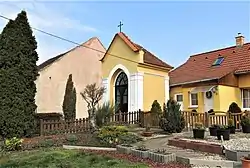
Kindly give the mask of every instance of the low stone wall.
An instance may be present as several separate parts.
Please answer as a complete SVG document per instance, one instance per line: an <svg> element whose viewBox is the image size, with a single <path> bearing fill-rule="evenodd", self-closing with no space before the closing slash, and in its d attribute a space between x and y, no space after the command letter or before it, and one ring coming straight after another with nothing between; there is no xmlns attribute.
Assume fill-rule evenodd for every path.
<svg viewBox="0 0 250 168"><path fill-rule="evenodd" d="M235 161L241 161L241 158L245 156L248 156L250 153L250 151L238 151L240 150L236 151L227 149L225 151L225 155L227 159Z"/></svg>
<svg viewBox="0 0 250 168"><path fill-rule="evenodd" d="M185 140L179 138L175 138L173 139L169 139L168 141L168 145L169 145L186 149L199 150L197 151L212 153L214 154L218 154L222 155L223 154L223 150L222 146L216 144L212 144L200 142L191 141Z"/></svg>

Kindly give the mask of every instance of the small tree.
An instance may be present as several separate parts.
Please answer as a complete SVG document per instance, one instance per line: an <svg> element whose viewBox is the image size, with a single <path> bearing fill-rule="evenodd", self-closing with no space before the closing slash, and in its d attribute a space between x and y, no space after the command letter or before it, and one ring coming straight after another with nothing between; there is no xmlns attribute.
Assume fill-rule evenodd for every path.
<svg viewBox="0 0 250 168"><path fill-rule="evenodd" d="M64 98L63 104L62 106L65 120L74 119L76 118L76 91L74 87L74 84L72 78L72 74L70 74L67 81L66 86Z"/></svg>
<svg viewBox="0 0 250 168"><path fill-rule="evenodd" d="M152 103L151 110L149 110L153 113L160 114L162 113L162 109L160 105L157 100L154 100L153 105Z"/></svg>
<svg viewBox="0 0 250 168"><path fill-rule="evenodd" d="M235 113L241 113L241 108L236 104L238 103L232 102L229 107L229 108L228 112Z"/></svg>
<svg viewBox="0 0 250 168"><path fill-rule="evenodd" d="M164 107L163 116L161 119L159 124L162 129L167 132L172 133L177 133L181 132L184 128L185 126L185 122L184 118L180 109L180 104L179 104L174 100L170 99L167 103L166 107Z"/></svg>
<svg viewBox="0 0 250 168"><path fill-rule="evenodd" d="M81 94L83 98L87 103L88 111L90 126L93 131L95 131L97 130L96 121L96 106L100 100L101 100L104 93L105 92L105 88L103 87L98 87L95 82L94 84L87 85L83 92Z"/></svg>

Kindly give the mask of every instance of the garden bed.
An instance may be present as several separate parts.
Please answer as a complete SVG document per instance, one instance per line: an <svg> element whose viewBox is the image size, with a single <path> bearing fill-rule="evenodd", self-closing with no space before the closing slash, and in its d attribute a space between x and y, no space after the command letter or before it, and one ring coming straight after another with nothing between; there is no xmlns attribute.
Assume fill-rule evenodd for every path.
<svg viewBox="0 0 250 168"><path fill-rule="evenodd" d="M223 154L223 149L220 145L216 144L194 141L190 140L186 140L179 138L168 139L168 144L172 146L179 147L186 149L198 150L198 151L211 153L216 154Z"/></svg>

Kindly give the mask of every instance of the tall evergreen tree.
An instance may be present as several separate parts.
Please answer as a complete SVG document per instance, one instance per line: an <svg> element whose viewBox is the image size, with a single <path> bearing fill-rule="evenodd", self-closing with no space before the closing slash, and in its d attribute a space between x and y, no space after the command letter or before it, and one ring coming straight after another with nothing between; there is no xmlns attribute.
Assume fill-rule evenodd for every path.
<svg viewBox="0 0 250 168"><path fill-rule="evenodd" d="M37 45L35 38L32 34L33 33L29 24L25 10L20 12L17 17L14 21L10 21L3 30L0 37L0 106L0 134L4 137L9 137L18 136L16 137L28 136L32 134L34 127L34 115L36 108L35 100L36 88L35 81L38 75L38 69L36 63L38 59L38 55L36 51Z"/></svg>
<svg viewBox="0 0 250 168"><path fill-rule="evenodd" d="M74 87L74 84L72 78L72 74L70 74L67 81L66 86L64 98L63 104L63 108L64 118L67 120L71 119L75 119L76 115L76 91Z"/></svg>

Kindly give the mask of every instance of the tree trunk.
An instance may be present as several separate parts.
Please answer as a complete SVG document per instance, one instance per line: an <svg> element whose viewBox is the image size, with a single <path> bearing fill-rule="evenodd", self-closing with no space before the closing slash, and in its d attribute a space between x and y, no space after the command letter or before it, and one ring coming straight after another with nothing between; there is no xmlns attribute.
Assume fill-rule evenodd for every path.
<svg viewBox="0 0 250 168"><path fill-rule="evenodd" d="M95 132L97 130L96 121L96 113L95 115L96 111L95 108L92 108L91 110L90 108L89 119L91 131Z"/></svg>

